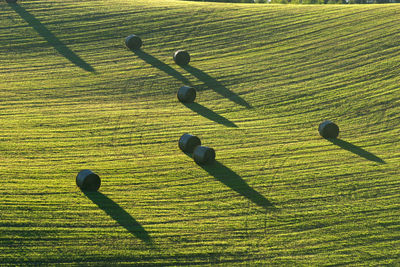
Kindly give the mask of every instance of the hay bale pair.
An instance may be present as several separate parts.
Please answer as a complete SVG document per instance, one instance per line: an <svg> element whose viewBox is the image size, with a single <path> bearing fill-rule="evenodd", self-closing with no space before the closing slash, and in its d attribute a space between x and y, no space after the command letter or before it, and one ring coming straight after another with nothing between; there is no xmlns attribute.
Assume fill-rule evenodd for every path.
<svg viewBox="0 0 400 267"><path fill-rule="evenodd" d="M181 66L184 66L190 63L190 56L188 52L184 50L177 50L173 55L173 59L175 63ZM125 44L128 48L132 50L136 50L140 49L143 43L140 37L134 34L131 34L125 38ZM7 0L10 1L12 0Z"/></svg>
<svg viewBox="0 0 400 267"><path fill-rule="evenodd" d="M196 136L186 133L180 137L178 144L180 149L184 152L188 153L192 153L193 158L196 163L201 165L208 164L212 164L215 160L215 155L216 157L215 151L214 149L206 146L202 146L201 144L201 140Z"/></svg>

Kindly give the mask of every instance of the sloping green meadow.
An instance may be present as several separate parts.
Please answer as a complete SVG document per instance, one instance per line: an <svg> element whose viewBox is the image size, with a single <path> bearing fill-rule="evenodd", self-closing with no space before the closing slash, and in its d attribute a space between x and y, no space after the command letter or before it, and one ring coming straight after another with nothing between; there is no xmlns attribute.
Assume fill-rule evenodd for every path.
<svg viewBox="0 0 400 267"><path fill-rule="evenodd" d="M16 4L0 3L0 265L55 263L94 265L125 264L178 265L207 264L240 265L399 265L400 241L400 127L400 5L341 6L337 5L312 6L235 4L164 1L91 0L75 1L20 1ZM217 162L211 166L200 166L178 149L178 139L184 133L192 133L217 152ZM83 169L91 169L103 179L99 192L81 192L75 183L76 174ZM339 140L329 141L318 136L318 124L328 118L340 126ZM185 83L198 89L196 103L185 105L177 101L176 92ZM125 47L124 38L133 32L143 39L143 50L132 52ZM180 67L173 62L172 53L178 49L187 49L192 59L188 67Z"/></svg>

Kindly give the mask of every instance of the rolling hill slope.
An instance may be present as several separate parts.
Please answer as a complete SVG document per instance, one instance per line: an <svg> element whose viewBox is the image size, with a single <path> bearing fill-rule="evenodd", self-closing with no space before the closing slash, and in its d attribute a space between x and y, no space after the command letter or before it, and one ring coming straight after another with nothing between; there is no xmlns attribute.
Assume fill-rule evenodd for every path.
<svg viewBox="0 0 400 267"><path fill-rule="evenodd" d="M0 263L6 265L30 263L179 265L202 264L329 265L399 265L400 213L399 173L400 165L400 70L400 5L340 5L309 6L236 4L165 1L127 0L57 1L22 1L17 4L0 3ZM217 150L217 162L211 166L200 166L178 149L178 138L186 132L198 135L204 144ZM103 179L99 192L81 192L75 184L75 176L82 169L91 169ZM329 118L339 125L341 131L338 141L329 141L320 137L317 130L319 123ZM193 85L198 91L196 103L184 105L176 100L176 91L183 84ZM180 67L173 63L172 54L176 49L186 49L193 57L189 66ZM124 47L124 38L131 33L139 34L144 44L140 51L131 51Z"/></svg>

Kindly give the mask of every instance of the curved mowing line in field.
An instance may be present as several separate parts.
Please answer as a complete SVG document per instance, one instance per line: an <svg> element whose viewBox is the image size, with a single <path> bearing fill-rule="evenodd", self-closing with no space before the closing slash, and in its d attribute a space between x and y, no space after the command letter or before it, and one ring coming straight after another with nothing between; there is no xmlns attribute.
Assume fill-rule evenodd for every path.
<svg viewBox="0 0 400 267"><path fill-rule="evenodd" d="M288 266L295 265L344 265L354 262L362 264L381 265L396 263L398 253L399 181L399 51L396 40L400 32L397 5L357 6L353 5L299 6L196 3L168 0L63 0L47 1L25 0L22 5L40 24L34 27L8 5L0 5L0 61L5 63L0 68L0 262L14 265L64 263L87 265L150 265L231 264ZM179 150L176 142L184 131L195 134L217 151L217 164L199 168ZM75 172L84 167L102 174L102 191L86 197L74 184ZM65 60L50 42L60 45L59 41L92 63L98 76ZM331 119L340 125L341 133L337 145L320 137L317 128L322 119ZM176 91L184 82L200 90L197 103L183 105L176 100ZM192 72L173 65L172 52L180 48L187 49L192 57ZM125 49L123 38L133 32L145 41L141 56ZM54 35L46 40L41 34L49 34L44 27Z"/></svg>

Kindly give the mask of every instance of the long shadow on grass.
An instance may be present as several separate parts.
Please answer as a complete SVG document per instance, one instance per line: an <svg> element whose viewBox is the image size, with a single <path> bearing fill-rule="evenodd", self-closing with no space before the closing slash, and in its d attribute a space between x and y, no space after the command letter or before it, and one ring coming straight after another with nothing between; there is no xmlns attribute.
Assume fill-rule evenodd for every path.
<svg viewBox="0 0 400 267"><path fill-rule="evenodd" d="M134 53L140 58L146 62L147 63L153 66L166 73L166 74L176 78L177 79L188 85L190 85L190 81L186 78L180 73L176 70L158 59L142 50L138 49L139 50L130 50Z"/></svg>
<svg viewBox="0 0 400 267"><path fill-rule="evenodd" d="M204 106L195 102L193 103L184 103L184 105L193 111L208 119L224 125L230 127L237 127L237 125L229 120L211 110Z"/></svg>
<svg viewBox="0 0 400 267"><path fill-rule="evenodd" d="M209 75L201 70L189 65L186 65L181 67L190 73L201 81L208 87L216 92L222 96L229 99L237 104L241 105L247 108L252 108L252 106L237 94L227 88L221 83L214 78Z"/></svg>
<svg viewBox="0 0 400 267"><path fill-rule="evenodd" d="M211 175L215 177L219 181L238 193L243 196L250 200L257 205L266 209L274 208L273 204L266 198L251 187L237 174L229 168L225 166L221 163L216 160L213 164L205 165L198 165L200 166Z"/></svg>
<svg viewBox="0 0 400 267"><path fill-rule="evenodd" d="M95 191L82 191L87 197L101 209L105 211L108 215L122 226L132 234L144 242L148 244L152 244L152 240L146 230L142 227L140 223L135 220L132 216L116 203L105 195L99 192Z"/></svg>
<svg viewBox="0 0 400 267"><path fill-rule="evenodd" d="M368 160L383 164L387 163L386 162L377 156L367 151L360 147L343 140L339 139L326 139L328 140L334 144L342 148L360 156Z"/></svg>
<svg viewBox="0 0 400 267"><path fill-rule="evenodd" d="M51 45L63 56L77 66L87 71L91 72L95 72L95 69L76 54L70 49L58 38L44 25L36 18L20 5L16 3L8 3L14 10L17 13L35 30Z"/></svg>

